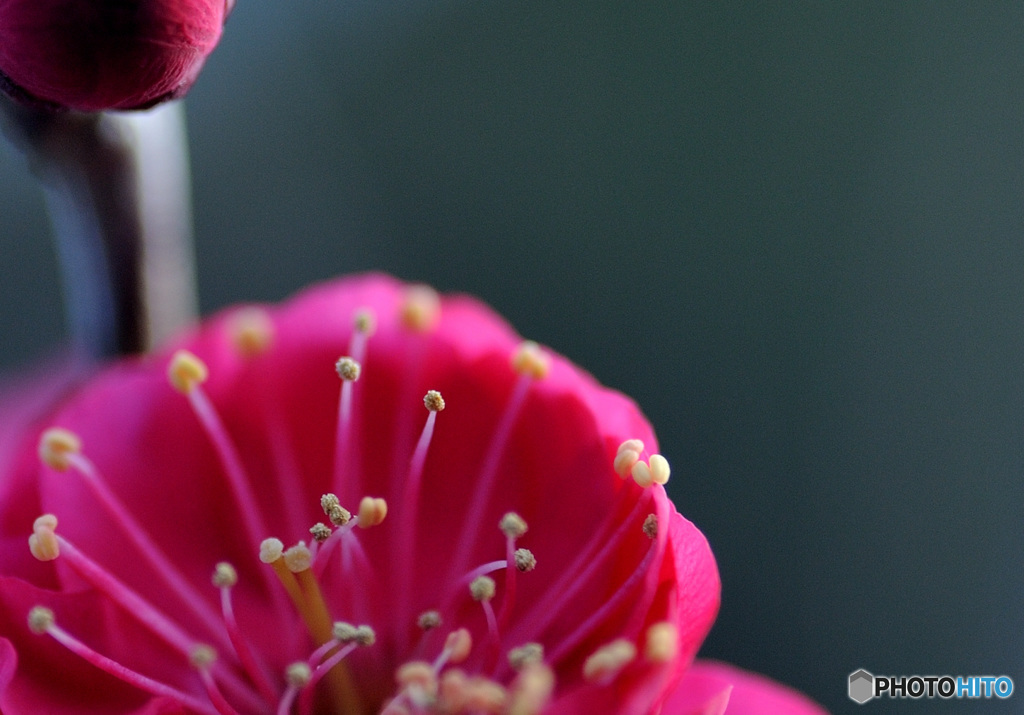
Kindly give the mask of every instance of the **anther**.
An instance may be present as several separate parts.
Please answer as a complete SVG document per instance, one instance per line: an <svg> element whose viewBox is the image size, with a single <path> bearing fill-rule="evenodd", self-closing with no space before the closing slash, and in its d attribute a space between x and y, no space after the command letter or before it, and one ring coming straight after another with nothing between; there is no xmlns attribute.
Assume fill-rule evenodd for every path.
<svg viewBox="0 0 1024 715"><path fill-rule="evenodd" d="M207 366L202 360L192 353L184 350L178 350L172 357L168 367L168 377L172 386L183 394L188 394L198 385L206 381L208 374Z"/></svg>
<svg viewBox="0 0 1024 715"><path fill-rule="evenodd" d="M229 328L231 343L240 356L244 358L252 358L265 353L272 345L274 334L274 325L267 311L261 307L251 306L237 310L230 318Z"/></svg>
<svg viewBox="0 0 1024 715"><path fill-rule="evenodd" d="M334 639L343 644L354 642L357 637L357 628L353 624L342 621L336 621L332 627L332 634Z"/></svg>
<svg viewBox="0 0 1024 715"><path fill-rule="evenodd" d="M68 455L81 453L82 445L81 440L75 433L63 428L52 428L45 431L41 436L39 446L39 456L41 461L48 466L59 471L67 471L71 465Z"/></svg>
<svg viewBox="0 0 1024 715"><path fill-rule="evenodd" d="M668 482L670 475L670 467L668 462L661 454L655 454L650 456L648 463L654 483L663 485Z"/></svg>
<svg viewBox="0 0 1024 715"><path fill-rule="evenodd" d="M370 626L364 623L356 628L355 642L359 645L365 647L372 646L376 641L376 634L374 629Z"/></svg>
<svg viewBox="0 0 1024 715"><path fill-rule="evenodd" d="M432 698L437 692L437 678L432 665L424 661L412 661L402 665L397 669L395 678L401 689L418 690L418 694L410 694L414 702L423 697Z"/></svg>
<svg viewBox="0 0 1024 715"><path fill-rule="evenodd" d="M468 679L465 694L465 707L467 711L494 714L503 713L508 699L507 691L499 683L479 676Z"/></svg>
<svg viewBox="0 0 1024 715"><path fill-rule="evenodd" d="M309 529L309 531L317 543L322 543L328 539L332 534L332 530L324 524L319 522Z"/></svg>
<svg viewBox="0 0 1024 715"><path fill-rule="evenodd" d="M553 671L548 667L538 663L526 665L513 682L510 688L510 699L507 710L507 715L536 715L542 711L548 703L554 690L555 680Z"/></svg>
<svg viewBox="0 0 1024 715"><path fill-rule="evenodd" d="M355 312L354 321L353 321L356 331L368 337L372 335L376 329L376 317L373 311L368 308L363 308Z"/></svg>
<svg viewBox="0 0 1024 715"><path fill-rule="evenodd" d="M543 663L544 651L542 644L531 642L512 649L508 653L508 661L510 666L515 670L519 671L529 664Z"/></svg>
<svg viewBox="0 0 1024 715"><path fill-rule="evenodd" d="M537 562L535 557L531 551L524 548L520 548L515 551L514 556L515 565L518 571L523 572L528 572L533 570L536 566Z"/></svg>
<svg viewBox="0 0 1024 715"><path fill-rule="evenodd" d="M445 409L445 402L440 392L433 390L429 390L424 397L424 404L427 409L432 412L439 412Z"/></svg>
<svg viewBox="0 0 1024 715"><path fill-rule="evenodd" d="M405 327L416 332L425 332L434 328L440 318L441 302L439 295L434 289L424 285L413 285L406 288L403 303L400 310L400 320Z"/></svg>
<svg viewBox="0 0 1024 715"><path fill-rule="evenodd" d="M610 681L627 665L636 658L636 646L626 639L619 639L599 648L584 662L583 673L585 679L592 682L597 681Z"/></svg>
<svg viewBox="0 0 1024 715"><path fill-rule="evenodd" d="M268 538L261 543L259 557L260 561L267 564L272 564L282 557L284 549L283 544L279 539L273 538Z"/></svg>
<svg viewBox="0 0 1024 715"><path fill-rule="evenodd" d="M474 600L479 601L489 601L494 597L496 589L496 585L494 580L488 576L478 576L469 585L470 592Z"/></svg>
<svg viewBox="0 0 1024 715"><path fill-rule="evenodd" d="M646 518L643 524L643 533L651 539L656 538L658 533L658 519L655 514L651 513Z"/></svg>
<svg viewBox="0 0 1024 715"><path fill-rule="evenodd" d="M332 493L326 493L321 498L321 506L331 522L336 526L344 526L351 520L351 513L340 505L338 498Z"/></svg>
<svg viewBox="0 0 1024 715"><path fill-rule="evenodd" d="M46 514L37 518L33 525L33 533L28 540L31 554L40 561L50 561L56 559L60 554L60 545L55 533L57 522L56 515Z"/></svg>
<svg viewBox="0 0 1024 715"><path fill-rule="evenodd" d="M189 659L192 666L198 669L208 669L216 661L217 655L215 650L210 646L206 644L198 644L192 650L189 656Z"/></svg>
<svg viewBox="0 0 1024 715"><path fill-rule="evenodd" d="M441 624L442 620L440 612L436 610L428 610L420 614L417 619L417 624L420 629L427 631L436 628Z"/></svg>
<svg viewBox="0 0 1024 715"><path fill-rule="evenodd" d="M335 368L338 375L342 380L353 382L357 381L360 377L361 369L360 363L348 356L343 356L336 361Z"/></svg>
<svg viewBox="0 0 1024 715"><path fill-rule="evenodd" d="M528 528L527 523L519 515L514 512L508 512L502 518L498 526L507 538L514 539L520 538L527 532Z"/></svg>
<svg viewBox="0 0 1024 715"><path fill-rule="evenodd" d="M39 635L45 634L55 623L55 617L54 613L51 609L41 606L35 606L29 611L28 618L28 626L32 633Z"/></svg>
<svg viewBox="0 0 1024 715"><path fill-rule="evenodd" d="M308 570L312 563L312 557L309 548L302 542L301 542L284 551L283 556L286 565L292 573L297 573Z"/></svg>
<svg viewBox="0 0 1024 715"><path fill-rule="evenodd" d="M368 528L381 524L386 517L387 513L387 502L382 498L376 498L365 496L360 503L358 511L358 526L364 528Z"/></svg>
<svg viewBox="0 0 1024 715"><path fill-rule="evenodd" d="M670 622L661 622L648 627L646 634L646 642L644 651L646 659L654 663L662 664L670 662L677 656L679 648L679 635L678 628Z"/></svg>
<svg viewBox="0 0 1024 715"><path fill-rule="evenodd" d="M522 342L518 347L512 357L511 364L514 370L521 375L528 375L535 379L540 379L546 376L550 369L550 359L544 353L536 342L527 340Z"/></svg>
<svg viewBox="0 0 1024 715"><path fill-rule="evenodd" d="M310 681L312 677L312 671L309 665L304 662L295 662L286 667L285 674L286 682L292 687L299 689L304 688Z"/></svg>
<svg viewBox="0 0 1024 715"><path fill-rule="evenodd" d="M465 628L460 628L448 634L446 639L444 649L448 654L448 662L457 664L465 661L468 657L472 648L472 638L470 632Z"/></svg>
<svg viewBox="0 0 1024 715"><path fill-rule="evenodd" d="M236 569L230 563L224 562L220 562L216 564L214 573L211 580L214 586L219 588L228 587L233 587L237 582L238 578Z"/></svg>

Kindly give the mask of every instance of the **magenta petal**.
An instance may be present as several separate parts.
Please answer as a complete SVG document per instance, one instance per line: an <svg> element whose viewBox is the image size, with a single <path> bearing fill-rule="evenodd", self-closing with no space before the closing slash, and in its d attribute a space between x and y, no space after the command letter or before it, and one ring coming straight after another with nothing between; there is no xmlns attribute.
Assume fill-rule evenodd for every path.
<svg viewBox="0 0 1024 715"><path fill-rule="evenodd" d="M714 661L699 660L687 671L677 688L666 701L663 712L672 715L681 715L724 712L728 715L824 715L827 711L804 695L789 687L758 674L743 670L731 665ZM728 705L724 710L717 709L722 702L724 696Z"/></svg>

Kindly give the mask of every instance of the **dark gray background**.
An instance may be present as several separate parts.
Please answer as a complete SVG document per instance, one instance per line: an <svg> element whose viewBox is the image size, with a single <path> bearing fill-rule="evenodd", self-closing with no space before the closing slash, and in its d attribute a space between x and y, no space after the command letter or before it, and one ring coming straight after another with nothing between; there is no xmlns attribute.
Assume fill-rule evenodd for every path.
<svg viewBox="0 0 1024 715"><path fill-rule="evenodd" d="M242 299L279 299L313 280L369 267L481 295L527 335L552 346L637 399L655 424L674 469L672 492L681 510L706 532L717 554L724 584L722 613L703 651L792 682L836 711L884 711L885 703L856 707L845 698L845 678L856 667L887 674L1008 674L1021 685L1024 374L1023 7L1019 4L782 3L776 8L724 4L522 1L240 0L221 45L189 99L201 303L205 312ZM64 331L42 199L17 154L0 150L0 362L11 368L57 345ZM968 703L900 707L907 712L971 710Z"/></svg>

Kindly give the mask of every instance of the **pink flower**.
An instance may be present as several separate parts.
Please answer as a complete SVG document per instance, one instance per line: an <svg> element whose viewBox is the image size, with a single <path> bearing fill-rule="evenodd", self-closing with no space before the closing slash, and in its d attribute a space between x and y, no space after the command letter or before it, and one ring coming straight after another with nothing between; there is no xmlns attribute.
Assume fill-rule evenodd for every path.
<svg viewBox="0 0 1024 715"><path fill-rule="evenodd" d="M233 0L139 0L127 3L110 0L0 0L0 88L15 98L86 111L144 108L164 100L182 96L193 84L205 60L219 40L222 27Z"/></svg>
<svg viewBox="0 0 1024 715"><path fill-rule="evenodd" d="M170 352L112 366L81 389L27 434L9 460L0 520L0 705L4 713L266 713L374 712L655 713L675 691L717 613L720 580L704 535L676 512L661 486L669 474L650 427L634 405L561 358L521 339L488 309L467 297L438 298L432 290L370 275L317 287L276 309L242 308L213 318ZM729 693L704 679L685 703L699 712L717 712Z"/></svg>

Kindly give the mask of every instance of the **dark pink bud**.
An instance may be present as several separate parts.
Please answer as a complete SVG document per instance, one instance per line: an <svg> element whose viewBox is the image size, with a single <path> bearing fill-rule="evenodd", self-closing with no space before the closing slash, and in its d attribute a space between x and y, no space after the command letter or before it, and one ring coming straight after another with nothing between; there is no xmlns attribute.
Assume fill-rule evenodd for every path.
<svg viewBox="0 0 1024 715"><path fill-rule="evenodd" d="M54 105L84 111L145 108L158 102L182 96L193 84L205 60L218 42L222 27L233 0L0 0L0 89L20 101Z"/></svg>

